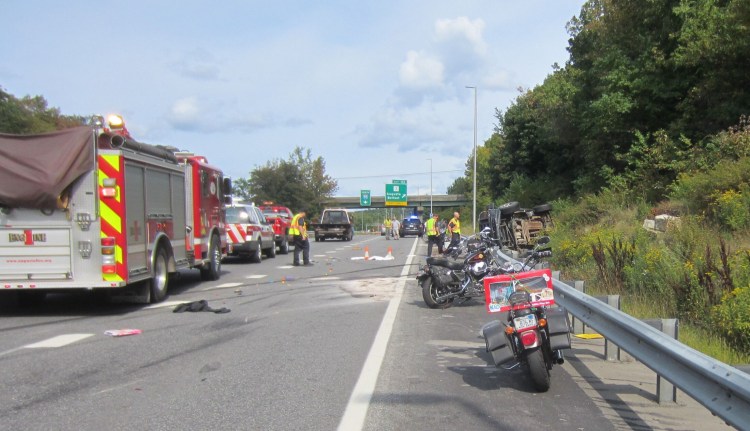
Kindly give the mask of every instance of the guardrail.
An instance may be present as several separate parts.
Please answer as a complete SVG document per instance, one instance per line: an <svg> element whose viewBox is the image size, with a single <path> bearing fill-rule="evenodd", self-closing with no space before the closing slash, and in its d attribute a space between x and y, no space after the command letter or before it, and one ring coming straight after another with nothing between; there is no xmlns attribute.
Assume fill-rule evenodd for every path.
<svg viewBox="0 0 750 431"><path fill-rule="evenodd" d="M578 318L661 376L679 388L729 424L741 430L750 430L750 375L693 349L668 336L649 325L598 300L558 280L553 280L556 303Z"/></svg>

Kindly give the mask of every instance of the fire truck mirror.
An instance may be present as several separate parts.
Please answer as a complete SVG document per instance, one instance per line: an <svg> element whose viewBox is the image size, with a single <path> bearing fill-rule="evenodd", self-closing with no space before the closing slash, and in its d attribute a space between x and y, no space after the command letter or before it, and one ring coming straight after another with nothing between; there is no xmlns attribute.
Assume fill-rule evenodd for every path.
<svg viewBox="0 0 750 431"><path fill-rule="evenodd" d="M231 204L232 202L232 196L233 192L232 187L232 183L231 178L230 178L224 177L226 178L223 178L222 188L223 196L223 203L227 204Z"/></svg>

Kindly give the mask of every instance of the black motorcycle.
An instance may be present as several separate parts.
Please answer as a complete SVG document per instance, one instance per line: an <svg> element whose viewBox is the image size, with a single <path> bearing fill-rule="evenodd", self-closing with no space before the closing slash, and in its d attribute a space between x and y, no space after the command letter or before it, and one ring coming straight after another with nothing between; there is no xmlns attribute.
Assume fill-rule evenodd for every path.
<svg viewBox="0 0 750 431"><path fill-rule="evenodd" d="M500 269L499 264L493 258L492 248L496 246L495 241L489 237L490 229L486 228L476 236L463 239L459 247L447 251L447 255L438 257L428 257L425 265L416 277L419 285L422 290L423 298L428 307L435 309L450 307L455 299L466 300L476 297L484 297L484 290L483 279L488 275L497 273ZM463 252L467 253L463 259L456 260Z"/></svg>

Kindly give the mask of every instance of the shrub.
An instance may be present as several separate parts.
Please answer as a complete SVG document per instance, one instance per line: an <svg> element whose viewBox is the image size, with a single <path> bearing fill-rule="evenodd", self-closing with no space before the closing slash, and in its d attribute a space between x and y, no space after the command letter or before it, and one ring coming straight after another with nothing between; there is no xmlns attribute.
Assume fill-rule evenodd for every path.
<svg viewBox="0 0 750 431"><path fill-rule="evenodd" d="M713 307L711 316L713 322L731 345L735 348L746 353L750 353L750 287L744 287L735 289L725 295L720 304Z"/></svg>

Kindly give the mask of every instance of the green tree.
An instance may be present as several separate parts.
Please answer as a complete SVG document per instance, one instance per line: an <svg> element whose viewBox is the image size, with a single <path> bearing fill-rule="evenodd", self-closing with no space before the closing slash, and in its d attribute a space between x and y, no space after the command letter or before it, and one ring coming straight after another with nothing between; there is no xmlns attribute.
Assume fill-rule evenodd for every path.
<svg viewBox="0 0 750 431"><path fill-rule="evenodd" d="M25 134L32 134L50 132L80 125L84 123L84 118L80 116L63 116L57 108L49 108L46 100L41 96L25 96L20 100L0 87L0 133Z"/></svg>
<svg viewBox="0 0 750 431"><path fill-rule="evenodd" d="M304 150L297 146L286 160L277 159L268 162L263 166L257 167L250 172L250 176L246 179L242 178L235 181L233 186L235 195L241 199L261 203L265 201L272 201L287 206L294 211L306 208L312 218L322 210L324 200L332 196L338 188L337 182L325 173L325 161L320 157L313 159L310 150Z"/></svg>

